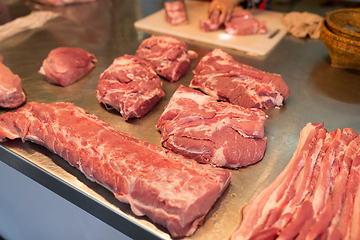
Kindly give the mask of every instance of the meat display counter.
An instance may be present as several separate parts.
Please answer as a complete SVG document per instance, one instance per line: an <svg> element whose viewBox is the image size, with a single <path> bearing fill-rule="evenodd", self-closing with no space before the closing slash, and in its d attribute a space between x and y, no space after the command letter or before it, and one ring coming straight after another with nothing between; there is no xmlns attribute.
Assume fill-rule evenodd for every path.
<svg viewBox="0 0 360 240"><path fill-rule="evenodd" d="M192 61L189 72L174 84L162 79L165 96L144 118L125 121L117 111L107 111L105 107L97 102L95 92L99 76L112 62L115 58L127 54L133 55L142 40L152 35L135 29L132 23L162 8L162 0L144 1L125 0L121 1L99 0L98 2L54 8L41 6L27 1L9 1L7 16L14 18L28 14L34 9L49 9L61 13L62 16L47 23L43 28L22 33L2 41L0 45L0 53L4 58L4 64L21 77L28 102L34 101L47 103L57 101L72 102L92 114L96 114L115 128L134 137L160 146L160 134L155 127L157 121L168 101L180 84L188 86L193 76L193 70L202 56L217 47L181 39L187 43L190 49L198 53L198 58ZM309 122L318 123L323 122L329 131L340 128L350 127L360 134L360 72L355 70L338 69L330 67L330 57L322 40L298 39L288 35L265 57L249 56L238 51L224 48L235 60L265 71L280 74L290 88L290 96L282 107L264 110L268 116L265 125L265 133L268 143L264 158L258 163L248 167L232 170L232 184L218 200L205 218L204 224L189 239L228 239L241 223L241 209L258 195L265 187L269 185L284 168L295 151L301 129ZM99 185L90 181L79 171L45 148L30 142L23 143L19 140L5 142L0 144L0 167L3 172L9 166L37 183L55 193L54 198L64 199L82 210L96 219L106 224L114 235L134 239L170 239L167 229L154 224L146 217L137 217L132 213L129 205L117 201L112 193ZM98 61L94 69L80 80L66 87L49 84L38 72L43 61L51 50L59 46L80 47L96 55ZM3 194L1 204L6 204L6 199L11 199L11 189L22 188L5 175L0 175L2 186L11 186L6 188L8 192ZM17 222L18 226L13 226L14 231L32 221L30 217ZM31 229L40 236L46 227L39 225L39 229ZM60 226L51 226L62 231L71 231ZM5 221L4 214L0 214L0 224ZM25 195L21 200L24 204L29 201ZM14 110L0 109L0 114ZM46 212L46 204L39 207ZM16 208L7 210L15 214ZM51 239L57 239L56 233ZM45 198L38 201L46 202ZM28 216L24 211L23 216Z"/></svg>

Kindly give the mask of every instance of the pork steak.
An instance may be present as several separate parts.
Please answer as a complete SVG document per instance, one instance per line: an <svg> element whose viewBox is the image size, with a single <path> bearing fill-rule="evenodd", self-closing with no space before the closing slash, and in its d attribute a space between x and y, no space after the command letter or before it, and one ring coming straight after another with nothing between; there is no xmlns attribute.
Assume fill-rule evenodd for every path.
<svg viewBox="0 0 360 240"><path fill-rule="evenodd" d="M266 108L283 105L283 101L290 96L290 92L288 86L280 75L265 72L245 64L240 63L236 61L227 53L219 49L215 49L211 52L206 54L200 61L193 72L195 74L190 84L190 87L199 89L219 100L229 102L236 105L253 108Z"/></svg>
<svg viewBox="0 0 360 240"><path fill-rule="evenodd" d="M161 224L167 228L172 237L181 237L191 235L203 221L206 214L218 198L230 183L231 174L229 170L216 168L209 165L199 164L194 161L157 146L134 138L129 135L118 131L95 115L87 114L85 110L70 103L41 103L31 102L14 113L10 112L0 115L0 141L18 138L45 146L51 151L57 154L81 171L90 180L98 183L111 191L119 201L129 203L134 214L138 216L146 215L155 223Z"/></svg>
<svg viewBox="0 0 360 240"><path fill-rule="evenodd" d="M197 57L197 55L193 50L188 50L188 46L184 42L177 39L171 36L166 35L160 36L153 35L149 38L143 40L136 51L136 55L142 58L151 63L154 67L156 72L161 76L172 82L178 81L181 76L188 72L190 65L190 59L193 59Z"/></svg>
<svg viewBox="0 0 360 240"><path fill-rule="evenodd" d="M22 82L19 76L15 74L7 67L3 64L3 58L0 54L0 107L5 108L14 108L18 107L25 102L26 98L25 94L22 88Z"/></svg>
<svg viewBox="0 0 360 240"><path fill-rule="evenodd" d="M186 157L192 158L201 163L208 163L216 166L234 168L245 166L256 163L263 158L268 140L264 136L264 127L266 116L262 110L254 108L245 108L224 102L217 102L215 98L206 95L198 91L180 85L171 98L168 104L159 119L156 126L161 132L161 142L163 146Z"/></svg>
<svg viewBox="0 0 360 240"><path fill-rule="evenodd" d="M165 14L165 20L173 26L175 26L187 24L187 17L184 4L183 1L174 1L166 2L165 0L164 4Z"/></svg>
<svg viewBox="0 0 360 240"><path fill-rule="evenodd" d="M95 56L91 53L85 50L79 48L63 47L59 47L52 50L44 61L39 71L40 74L44 75L45 79L50 83L64 86L70 85L81 78L89 72L94 66L94 63L98 61Z"/></svg>
<svg viewBox="0 0 360 240"><path fill-rule="evenodd" d="M115 59L111 65L100 75L100 79L97 86L96 95L99 102L104 103L107 108L109 109L113 108L120 112L125 119L126 120L133 117L140 118L150 111L156 103L160 101L165 94L161 88L162 87L162 83L159 77L154 70L151 64L136 56L128 55L123 56Z"/></svg>

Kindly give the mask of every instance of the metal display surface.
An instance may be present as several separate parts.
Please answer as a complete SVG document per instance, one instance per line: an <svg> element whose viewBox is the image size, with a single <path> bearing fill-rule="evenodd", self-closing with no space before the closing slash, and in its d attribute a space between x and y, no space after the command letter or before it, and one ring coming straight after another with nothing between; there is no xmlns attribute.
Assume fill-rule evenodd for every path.
<svg viewBox="0 0 360 240"><path fill-rule="evenodd" d="M141 41L151 35L134 29L133 23L147 15L160 9L162 1L135 1L131 0L113 1L101 0L93 3L56 8L48 8L62 13L62 17L51 21L39 30L25 32L0 42L0 53L4 58L4 64L22 79L23 87L27 97L27 102L34 101L47 103L57 101L73 102L77 106L84 108L91 114L95 114L115 128L134 137L160 146L160 134L154 126L172 94L180 84L188 86L193 76L192 72L201 57L214 49L198 42L188 42L189 48L197 52L199 57L192 61L189 72L174 84L162 79L165 96L150 112L141 119L132 119L125 121L117 111L106 111L104 106L97 102L95 91L100 74L110 65L115 58L127 54L134 54ZM262 161L249 167L232 170L232 180L229 187L215 204L206 217L204 224L188 239L228 239L239 226L241 219L241 209L271 183L287 164L296 148L300 131L309 122L324 122L328 131L350 127L360 134L360 71L331 68L329 55L321 40L300 40L290 36L286 36L266 58L251 57L236 51L224 48L229 53L238 61L268 72L281 74L290 89L290 96L282 107L270 109L265 111L268 116L265 126L265 135L269 139L265 155ZM14 168L132 238L137 239L170 239L167 229L154 224L145 217L136 217L131 211L129 205L117 201L112 193L99 185L88 180L84 175L61 158L44 147L29 142L23 143L19 140L0 143L0 160ZM43 61L51 50L59 46L79 47L91 52L97 57L98 61L94 69L80 80L66 87L57 86L46 82L38 72ZM26 5L21 1L8 6L13 18L27 14L38 5ZM9 109L0 109L0 114L5 113Z"/></svg>

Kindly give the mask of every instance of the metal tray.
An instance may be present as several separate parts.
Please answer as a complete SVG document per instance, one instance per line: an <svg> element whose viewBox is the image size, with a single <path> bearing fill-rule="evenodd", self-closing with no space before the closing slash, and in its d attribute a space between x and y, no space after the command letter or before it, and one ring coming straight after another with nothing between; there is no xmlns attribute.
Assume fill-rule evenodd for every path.
<svg viewBox="0 0 360 240"><path fill-rule="evenodd" d="M0 53L4 58L4 64L22 79L27 101L47 102L62 101L71 102L98 116L115 128L138 138L160 146L160 134L155 127L156 122L173 93L180 84L188 86L193 76L192 72L201 57L217 47L185 40L191 49L199 53L199 58L192 61L190 71L176 83L171 83L163 79L163 86L166 96L143 119L133 119L126 121L115 111L108 111L96 100L95 91L99 76L112 62L114 58L127 54L134 54L141 41L151 35L135 29L132 23L161 8L161 1L135 1L131 0L113 1L101 0L93 3L56 8L51 9L62 13L62 17L47 23L43 28L19 34L0 43ZM235 60L265 71L281 74L291 90L290 96L282 107L265 110L268 117L265 126L265 134L269 140L264 159L257 164L232 171L232 183L215 204L206 217L204 224L188 239L228 239L239 226L241 219L241 210L247 204L272 182L287 164L296 148L300 131L309 122L323 122L329 131L339 128L349 127L360 133L360 72L331 68L328 52L320 40L301 40L286 36L267 57L256 58L230 49L223 49L232 54ZM145 217L136 217L131 211L129 205L117 201L111 192L87 179L82 173L45 148L29 142L22 143L19 139L0 144L0 160L33 179L44 186L132 238L137 239L170 239L167 229L154 224ZM94 53L98 60L95 68L82 79L67 87L52 85L45 81L38 71L43 61L51 50L60 46L80 47ZM27 14L37 6L19 1L9 7L13 18ZM0 109L0 114L10 110Z"/></svg>

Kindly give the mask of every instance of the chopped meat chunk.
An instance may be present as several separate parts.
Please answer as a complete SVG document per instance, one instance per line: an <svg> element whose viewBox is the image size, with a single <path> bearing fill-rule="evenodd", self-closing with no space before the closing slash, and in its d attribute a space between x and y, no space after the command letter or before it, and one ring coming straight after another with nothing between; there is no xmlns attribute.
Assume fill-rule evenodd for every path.
<svg viewBox="0 0 360 240"><path fill-rule="evenodd" d="M187 18L184 3L181 1L173 1L169 2L164 2L165 14L165 18L167 22L174 26L187 24Z"/></svg>

